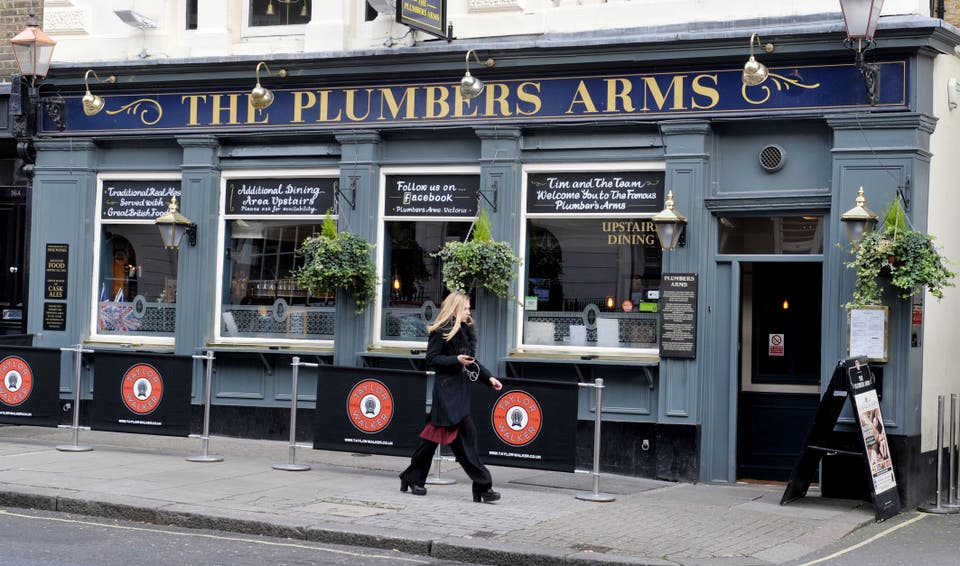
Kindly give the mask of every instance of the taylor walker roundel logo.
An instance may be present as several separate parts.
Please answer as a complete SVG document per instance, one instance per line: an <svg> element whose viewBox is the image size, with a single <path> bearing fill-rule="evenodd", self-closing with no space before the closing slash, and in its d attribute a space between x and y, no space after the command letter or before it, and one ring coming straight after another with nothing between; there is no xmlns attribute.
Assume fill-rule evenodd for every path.
<svg viewBox="0 0 960 566"><path fill-rule="evenodd" d="M22 404L30 396L33 386L33 375L29 364L22 358L15 356L9 356L0 361L0 402L10 406L16 406Z"/></svg>
<svg viewBox="0 0 960 566"><path fill-rule="evenodd" d="M138 364L128 369L121 382L121 394L124 405L133 412L139 415L146 415L151 413L157 408L161 401L164 388L163 380L159 372L152 366L148 364Z"/></svg>
<svg viewBox="0 0 960 566"><path fill-rule="evenodd" d="M540 433L542 426L542 412L539 404L533 396L521 390L515 390L503 394L497 401L492 410L492 422L495 433L504 442L512 446L524 446L534 441Z"/></svg>
<svg viewBox="0 0 960 566"><path fill-rule="evenodd" d="M378 380L369 379L357 383L349 392L347 403L347 409L349 418L354 427L365 433L376 433L382 431L389 425L394 413L394 399L388 387Z"/></svg>

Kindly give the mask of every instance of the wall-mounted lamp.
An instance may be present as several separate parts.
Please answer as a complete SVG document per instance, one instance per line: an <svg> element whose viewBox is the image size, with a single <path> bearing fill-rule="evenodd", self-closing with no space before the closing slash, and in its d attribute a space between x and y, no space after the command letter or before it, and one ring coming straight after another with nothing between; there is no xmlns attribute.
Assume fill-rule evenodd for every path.
<svg viewBox="0 0 960 566"><path fill-rule="evenodd" d="M31 87L35 82L37 78L45 78L49 70L52 55L56 42L41 30L33 12L31 13L25 28L10 40L21 76L31 78Z"/></svg>
<svg viewBox="0 0 960 566"><path fill-rule="evenodd" d="M91 73L100 83L115 83L117 79L113 74L104 79L100 79L96 72L91 69L86 71L84 79L86 92L82 99L82 104L84 112L87 116L93 116L99 113L103 108L105 103L103 97L92 94L89 87L88 80Z"/></svg>
<svg viewBox="0 0 960 566"><path fill-rule="evenodd" d="M856 51L855 64L864 81L868 99L872 106L879 101L879 66L865 62L864 58L865 52L875 46L873 39L877 27L883 0L840 0L847 36L843 44L848 48Z"/></svg>
<svg viewBox="0 0 960 566"><path fill-rule="evenodd" d="M282 78L286 78L287 74L286 69L281 69L275 73L271 72L269 68L265 62L259 62L256 68L256 85L251 91L249 96L251 105L258 110L263 110L270 106L274 99L273 93L268 89L261 86L260 81L260 71L261 67L266 69L268 76L278 76Z"/></svg>
<svg viewBox="0 0 960 566"><path fill-rule="evenodd" d="M488 68L493 67L496 63L493 58L487 58L485 61L481 62L475 50L471 49L467 53L465 58L466 68L465 76L461 79L460 88L460 92L464 100L470 100L476 97L484 91L484 85L482 81L471 75L469 60L471 53L477 62L483 64Z"/></svg>
<svg viewBox="0 0 960 566"><path fill-rule="evenodd" d="M855 202L855 206L841 215L841 220L847 231L848 239L851 245L855 247L858 244L862 237L872 231L878 223L878 216L866 207L866 200L863 187L860 186Z"/></svg>
<svg viewBox="0 0 960 566"><path fill-rule="evenodd" d="M168 249L178 249L185 233L188 236L191 247L196 245L196 231L197 225L178 212L177 198L174 196L169 203L167 212L156 218L155 222L160 232L164 247Z"/></svg>
<svg viewBox="0 0 960 566"><path fill-rule="evenodd" d="M774 51L774 45L771 43L762 44L759 38L755 32L750 39L750 53L748 61L745 63L742 75L742 82L749 86L756 86L761 84L768 78L769 74L768 68L762 63L756 60L753 51L755 44L763 48L766 53L770 53Z"/></svg>
<svg viewBox="0 0 960 566"><path fill-rule="evenodd" d="M659 240L663 251L674 250L680 242L687 220L684 216L675 210L672 189L668 194L665 204L665 208L657 214L653 216L652 220L655 224Z"/></svg>

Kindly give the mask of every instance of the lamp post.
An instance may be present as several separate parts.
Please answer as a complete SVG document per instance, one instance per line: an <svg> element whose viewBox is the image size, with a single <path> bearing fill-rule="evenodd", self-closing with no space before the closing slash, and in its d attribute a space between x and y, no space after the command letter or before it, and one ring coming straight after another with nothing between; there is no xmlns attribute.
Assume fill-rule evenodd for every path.
<svg viewBox="0 0 960 566"><path fill-rule="evenodd" d="M32 186L36 151L33 141L37 132L37 112L40 99L38 81L44 79L48 72L56 42L40 29L35 13L31 10L24 29L10 40L17 63L19 73L11 76L10 112L13 120L12 132L17 142L17 155L21 161L20 170L27 181L25 193L25 219L23 231L23 266L29 266L31 231ZM61 131L65 125L63 121L63 103L62 99L46 104L48 113ZM26 333L28 318L29 286L21 283L22 299L21 330ZM27 269L22 269L21 279L27 279Z"/></svg>
<svg viewBox="0 0 960 566"><path fill-rule="evenodd" d="M883 0L840 0L847 36L843 44L856 52L855 64L864 81L868 99L872 106L879 101L879 66L865 62L864 58L865 52L874 46L873 38L877 27Z"/></svg>

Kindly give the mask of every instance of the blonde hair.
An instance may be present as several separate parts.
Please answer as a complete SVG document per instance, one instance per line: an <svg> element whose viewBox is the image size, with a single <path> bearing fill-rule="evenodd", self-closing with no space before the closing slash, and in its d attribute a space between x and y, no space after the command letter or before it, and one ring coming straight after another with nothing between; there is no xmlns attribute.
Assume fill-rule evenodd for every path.
<svg viewBox="0 0 960 566"><path fill-rule="evenodd" d="M428 332L432 332L446 325L452 320L453 324L449 332L443 334L444 340L448 341L459 332L462 323L472 324L472 319L468 316L464 318L464 309L469 306L470 298L467 294L460 292L453 292L445 298L435 321L427 328Z"/></svg>

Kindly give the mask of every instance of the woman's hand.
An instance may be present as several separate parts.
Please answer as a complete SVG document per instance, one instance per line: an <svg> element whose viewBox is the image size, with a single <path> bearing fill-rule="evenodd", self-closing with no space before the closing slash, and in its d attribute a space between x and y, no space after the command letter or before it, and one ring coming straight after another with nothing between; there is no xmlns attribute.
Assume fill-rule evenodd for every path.
<svg viewBox="0 0 960 566"><path fill-rule="evenodd" d="M475 358L471 356L465 354L461 354L457 356L458 362L462 365L467 365L471 364L475 362Z"/></svg>
<svg viewBox="0 0 960 566"><path fill-rule="evenodd" d="M501 390L503 386L501 382L495 377L491 376L489 379L492 388L497 391Z"/></svg>

